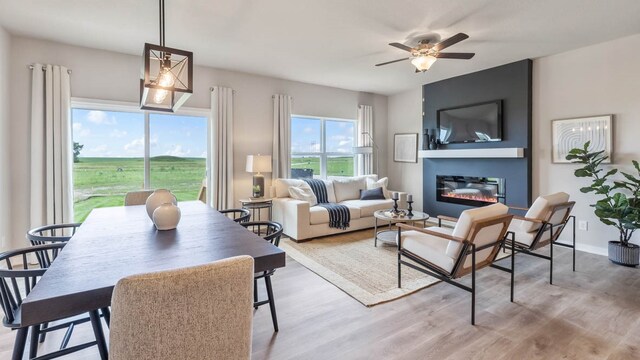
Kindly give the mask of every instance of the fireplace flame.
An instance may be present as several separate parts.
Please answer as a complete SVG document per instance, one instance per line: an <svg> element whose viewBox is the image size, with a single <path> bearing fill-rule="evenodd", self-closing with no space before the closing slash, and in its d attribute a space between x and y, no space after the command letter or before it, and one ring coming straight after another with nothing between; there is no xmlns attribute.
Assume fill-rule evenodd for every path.
<svg viewBox="0 0 640 360"><path fill-rule="evenodd" d="M450 193L445 193L441 194L441 196L450 198L454 198L468 200L484 202L493 203L497 203L498 201L497 197L486 196L482 195L474 194L464 194L449 192Z"/></svg>

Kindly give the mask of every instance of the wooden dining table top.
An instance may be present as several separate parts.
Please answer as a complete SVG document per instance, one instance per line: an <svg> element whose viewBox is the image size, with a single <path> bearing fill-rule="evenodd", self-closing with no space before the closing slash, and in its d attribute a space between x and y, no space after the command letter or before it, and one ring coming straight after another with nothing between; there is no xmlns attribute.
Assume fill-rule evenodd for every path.
<svg viewBox="0 0 640 360"><path fill-rule="evenodd" d="M131 275L200 265L239 255L249 255L253 257L256 272L285 267L285 252L207 205L199 201L179 202L182 218L176 230L158 231L148 216L144 205L94 209L64 248L22 304L21 325L27 326L63 318L110 306L112 291L118 280Z"/></svg>

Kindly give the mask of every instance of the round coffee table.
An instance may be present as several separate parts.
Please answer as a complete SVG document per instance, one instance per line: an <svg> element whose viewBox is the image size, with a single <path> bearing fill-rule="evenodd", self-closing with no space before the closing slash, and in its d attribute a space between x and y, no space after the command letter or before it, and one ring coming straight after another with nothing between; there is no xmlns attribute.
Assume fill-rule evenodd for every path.
<svg viewBox="0 0 640 360"><path fill-rule="evenodd" d="M423 223L423 227L427 225L425 221L429 219L429 215L423 212L417 211L413 211L411 216L406 215L403 217L393 217L390 212L390 210L379 210L374 212L375 221L374 230L374 246L377 246L377 241L396 245L397 230L391 230L391 226L396 223L412 223L422 221ZM378 219L388 222L388 229L384 230L378 231Z"/></svg>

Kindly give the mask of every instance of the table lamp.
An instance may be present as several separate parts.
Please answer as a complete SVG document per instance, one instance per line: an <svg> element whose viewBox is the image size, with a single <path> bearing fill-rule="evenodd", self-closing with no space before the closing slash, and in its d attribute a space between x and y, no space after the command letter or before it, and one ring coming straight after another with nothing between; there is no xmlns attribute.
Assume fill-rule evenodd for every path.
<svg viewBox="0 0 640 360"><path fill-rule="evenodd" d="M261 155L248 155L246 162L246 172L254 173L253 178L253 189L252 193L254 198L260 198L264 196L264 177L261 172L270 173L272 170L272 160L270 155Z"/></svg>

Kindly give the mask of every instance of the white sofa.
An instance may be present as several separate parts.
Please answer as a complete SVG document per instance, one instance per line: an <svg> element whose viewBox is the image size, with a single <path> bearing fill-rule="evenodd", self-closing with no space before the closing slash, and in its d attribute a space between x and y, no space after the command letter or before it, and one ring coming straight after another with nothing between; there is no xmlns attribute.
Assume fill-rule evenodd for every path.
<svg viewBox="0 0 640 360"><path fill-rule="evenodd" d="M310 239L323 236L374 227L374 221L373 213L378 210L393 208L393 202L390 198L391 190L385 191L386 199L374 200L360 200L360 190L376 187L381 184L374 184L378 179L378 175L367 175L355 177L330 177L329 180L325 180L329 201L344 205L349 208L351 217L350 226L345 230L329 227L329 212L322 206L312 206L309 202L291 198L288 188L293 187L309 186L302 180L296 179L274 179L271 194L273 200L273 220L283 225L284 234L297 241ZM399 208L406 208L406 193L399 192L400 199L398 203Z"/></svg>

